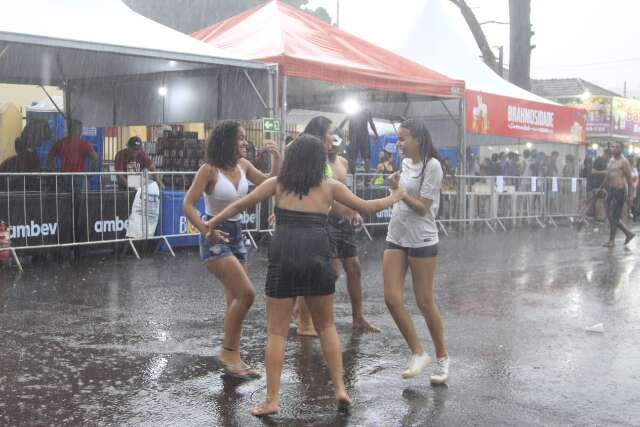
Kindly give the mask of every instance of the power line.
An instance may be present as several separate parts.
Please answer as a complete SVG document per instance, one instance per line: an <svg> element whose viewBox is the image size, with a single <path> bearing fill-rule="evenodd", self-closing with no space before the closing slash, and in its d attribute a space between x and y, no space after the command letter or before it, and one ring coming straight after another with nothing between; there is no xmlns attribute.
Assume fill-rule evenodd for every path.
<svg viewBox="0 0 640 427"><path fill-rule="evenodd" d="M567 64L563 65L551 65L540 67L543 68L562 68L585 67L597 66L610 65L614 65L618 64L627 63L640 62L640 57L638 58L632 58L616 60L605 61L589 63L577 64L571 65Z"/></svg>

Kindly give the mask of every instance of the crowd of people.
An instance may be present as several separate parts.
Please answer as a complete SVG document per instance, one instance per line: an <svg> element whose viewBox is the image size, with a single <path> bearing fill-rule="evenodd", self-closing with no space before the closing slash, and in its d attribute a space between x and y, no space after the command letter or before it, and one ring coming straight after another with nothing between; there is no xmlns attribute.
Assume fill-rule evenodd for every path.
<svg viewBox="0 0 640 427"><path fill-rule="evenodd" d="M549 156L544 152L533 149L525 149L521 155L514 151L496 153L492 154L491 158L486 158L481 162L479 157L473 157L470 168L472 175L482 176L537 177L578 177L579 169L575 157L571 154L565 155L562 167L560 164L560 153L553 150Z"/></svg>

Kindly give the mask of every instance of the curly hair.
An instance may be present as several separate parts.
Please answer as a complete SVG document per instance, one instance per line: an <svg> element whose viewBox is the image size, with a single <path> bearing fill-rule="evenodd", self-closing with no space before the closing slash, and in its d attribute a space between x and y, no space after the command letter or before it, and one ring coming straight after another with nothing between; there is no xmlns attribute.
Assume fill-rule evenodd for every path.
<svg viewBox="0 0 640 427"><path fill-rule="evenodd" d="M216 127L208 139L207 144L207 162L216 167L225 169L234 168L237 164L239 157L237 150L237 137L241 124L236 121L221 121Z"/></svg>
<svg viewBox="0 0 640 427"><path fill-rule="evenodd" d="M302 134L287 148L285 158L280 172L278 176L278 183L285 192L294 194L300 198L307 196L311 188L319 186L325 177L325 172L326 156L325 149L319 138L315 136L306 134Z"/></svg>

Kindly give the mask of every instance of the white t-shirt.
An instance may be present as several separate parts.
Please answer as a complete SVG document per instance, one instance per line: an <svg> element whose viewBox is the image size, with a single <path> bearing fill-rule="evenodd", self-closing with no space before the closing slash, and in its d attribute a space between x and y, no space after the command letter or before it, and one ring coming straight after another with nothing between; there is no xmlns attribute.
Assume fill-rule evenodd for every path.
<svg viewBox="0 0 640 427"><path fill-rule="evenodd" d="M406 248L416 248L435 245L439 242L437 225L435 220L438 212L443 175L443 171L440 162L432 157L428 162L424 172L424 179L420 185L422 179L420 175L423 166L422 162L415 164L409 159L404 159L402 163L400 186L404 188L409 196L426 198L432 201L431 207L428 213L422 216L409 207L405 202L401 201L394 205L391 220L388 228L387 241Z"/></svg>

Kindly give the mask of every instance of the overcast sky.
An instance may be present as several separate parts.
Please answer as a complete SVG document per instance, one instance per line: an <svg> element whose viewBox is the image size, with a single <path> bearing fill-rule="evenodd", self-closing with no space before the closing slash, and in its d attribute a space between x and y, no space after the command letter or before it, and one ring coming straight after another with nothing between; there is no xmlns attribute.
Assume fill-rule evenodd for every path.
<svg viewBox="0 0 640 427"><path fill-rule="evenodd" d="M537 46L532 53L532 78L580 77L621 93L626 80L631 95L640 97L640 50L635 46L640 40L640 0L532 0L532 23L535 34L532 42ZM411 28L412 18L420 12L426 0L340 0L340 23L342 28L379 44L382 36L386 41L400 39L405 31ZM467 0L481 22L489 20L508 21L508 0ZM507 65L508 61L509 30L508 25L484 25L484 29L491 45L504 45ZM336 0L309 0L312 6L324 6L335 19ZM465 27L460 31L469 31Z"/></svg>

